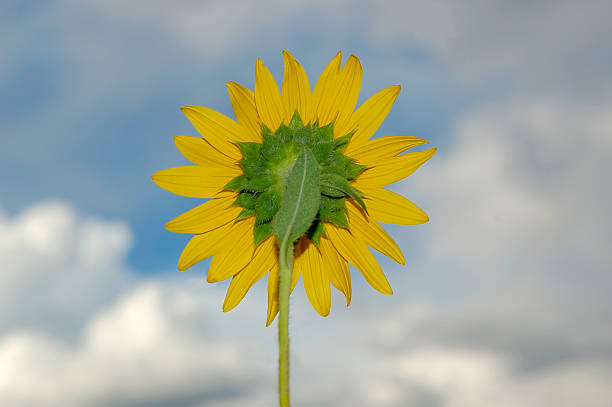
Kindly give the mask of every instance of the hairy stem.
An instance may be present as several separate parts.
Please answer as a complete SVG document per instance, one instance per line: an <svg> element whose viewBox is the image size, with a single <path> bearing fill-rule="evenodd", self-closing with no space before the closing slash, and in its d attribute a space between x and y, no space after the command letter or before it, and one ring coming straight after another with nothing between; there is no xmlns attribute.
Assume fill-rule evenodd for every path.
<svg viewBox="0 0 612 407"><path fill-rule="evenodd" d="M290 407L289 386L289 331L289 301L291 281L291 267L293 259L293 243L285 240L281 243L279 258L279 395L280 407Z"/></svg>

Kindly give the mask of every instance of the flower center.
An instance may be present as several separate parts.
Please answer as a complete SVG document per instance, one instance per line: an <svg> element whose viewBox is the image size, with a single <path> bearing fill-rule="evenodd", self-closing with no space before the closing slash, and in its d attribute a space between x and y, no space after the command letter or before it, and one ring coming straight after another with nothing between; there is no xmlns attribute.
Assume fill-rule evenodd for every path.
<svg viewBox="0 0 612 407"><path fill-rule="evenodd" d="M319 167L319 182L321 197L317 215L305 235L317 245L325 234L322 222L328 222L348 229L346 214L346 199L353 199L366 210L365 205L361 198L363 194L349 184L367 167L356 163L352 159L343 154L350 140L352 133L336 139L333 136L333 122L325 126L319 127L318 122L311 124L304 124L296 110L288 126L283 124L274 132L262 124L262 143L247 142L238 144L243 156L239 163L243 170L243 174L231 180L223 189L240 192L233 204L244 208L236 220L252 216L256 216L254 236L256 246L272 234L271 222L281 206L287 179L302 149L307 148L316 159Z"/></svg>

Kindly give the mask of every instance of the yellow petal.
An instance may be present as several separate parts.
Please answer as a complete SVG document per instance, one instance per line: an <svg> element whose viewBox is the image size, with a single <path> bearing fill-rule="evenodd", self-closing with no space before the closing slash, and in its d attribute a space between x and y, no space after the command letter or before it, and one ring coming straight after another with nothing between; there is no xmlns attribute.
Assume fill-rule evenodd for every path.
<svg viewBox="0 0 612 407"><path fill-rule="evenodd" d="M222 281L232 277L245 267L252 259L255 248L254 243L254 231L255 217L251 217L235 222L224 238L223 246L219 252L215 254L210 264L206 280L210 283Z"/></svg>
<svg viewBox="0 0 612 407"><path fill-rule="evenodd" d="M391 191L381 188L362 188L359 190L364 193L364 201L371 216L379 222L396 224L401 225L414 225L426 223L429 219L426 213L412 202L400 195Z"/></svg>
<svg viewBox="0 0 612 407"><path fill-rule="evenodd" d="M233 143L237 141L249 141L246 135L243 128L234 121L226 116L211 109L200 106L183 106L181 110L200 134L214 147L222 153L233 159L241 159L241 154L239 148Z"/></svg>
<svg viewBox="0 0 612 407"><path fill-rule="evenodd" d="M368 245L402 265L405 265L405 259L398 245L376 221L365 214L361 208L352 201L347 204L347 211L349 227L352 233Z"/></svg>
<svg viewBox="0 0 612 407"><path fill-rule="evenodd" d="M228 288L223 307L224 312L230 311L240 303L250 288L266 274L271 269L277 267L278 256L276 248L275 237L271 236L259 245L255 251L253 259L248 265L232 278L231 282Z"/></svg>
<svg viewBox="0 0 612 407"><path fill-rule="evenodd" d="M283 108L279 89L271 73L259 58L256 63L255 74L255 100L258 114L263 123L273 131L276 131L282 122L286 112Z"/></svg>
<svg viewBox="0 0 612 407"><path fill-rule="evenodd" d="M335 102L337 111L337 115L334 127L334 136L337 138L345 135L350 132L346 130L357 103L361 86L363 73L362 67L357 57L352 54L342 69L338 79L338 94Z"/></svg>
<svg viewBox="0 0 612 407"><path fill-rule="evenodd" d="M373 139L351 152L350 157L354 158L361 164L369 165L381 160L386 160L406 151L407 150L416 146L424 144L428 144L428 141L417 137L409 136L388 136Z"/></svg>
<svg viewBox="0 0 612 407"><path fill-rule="evenodd" d="M390 158L386 160L382 160L375 164L371 168L367 168L355 179L355 188L359 189L360 186L371 187L379 187L391 184L405 178L414 172L435 154L438 149L430 148L429 150L421 151L416 151L413 153L407 153L398 157Z"/></svg>
<svg viewBox="0 0 612 407"><path fill-rule="evenodd" d="M318 248L306 237L302 237L300 240L296 249L296 256L294 264L294 268L301 272L305 290L308 298L314 309L322 316L326 316L330 313L331 299L330 282L328 277L324 274L321 254Z"/></svg>
<svg viewBox="0 0 612 407"><path fill-rule="evenodd" d="M217 228L235 220L243 208L231 205L236 200L237 193L227 197L212 199L184 213L168 222L165 226L170 232L201 234Z"/></svg>
<svg viewBox="0 0 612 407"><path fill-rule="evenodd" d="M329 223L324 223L325 229L327 235L338 252L343 257L357 268L372 287L383 294L392 294L393 292L380 266L366 245L361 240L357 239L346 229Z"/></svg>
<svg viewBox="0 0 612 407"><path fill-rule="evenodd" d="M354 186L358 189L363 186L366 187L378 187L391 184L407 177L417 170L421 165L434 155L437 149L433 148L423 151L408 153L401 156L383 160L375 164L370 168L365 169L354 182Z"/></svg>
<svg viewBox="0 0 612 407"><path fill-rule="evenodd" d="M269 326L274 320L279 310L279 301L278 303L279 289L278 266L269 271L268 278L268 304L267 311L266 326Z"/></svg>
<svg viewBox="0 0 612 407"><path fill-rule="evenodd" d="M241 173L239 170L231 170L227 168L219 168L213 167L207 168L199 166L183 166L181 167L175 167L159 171L152 175L152 180L160 187L172 193L184 196L196 198L214 198L230 180Z"/></svg>
<svg viewBox="0 0 612 407"><path fill-rule="evenodd" d="M372 96L363 103L353 114L349 123L344 131L345 134L355 129L355 132L347 149L345 154L349 155L355 149L364 145L374 134L378 129L386 117L401 89L400 85L393 85L382 90Z"/></svg>
<svg viewBox="0 0 612 407"><path fill-rule="evenodd" d="M243 86L231 81L226 84L235 116L239 124L243 126L247 131L252 142L261 142L261 123L256 109L254 92Z"/></svg>
<svg viewBox="0 0 612 407"><path fill-rule="evenodd" d="M318 119L320 127L327 124L335 117L331 117L334 111L333 106L332 97L337 94L337 78L340 73L340 66L342 58L342 53L339 52L332 60L324 70L320 76L315 86L312 97L313 108L315 112L314 120Z"/></svg>
<svg viewBox="0 0 612 407"><path fill-rule="evenodd" d="M266 326L269 326L274 320L279 310L279 305L278 301L279 291L278 262L277 261L277 266L271 269L268 275L268 302ZM293 267L291 280L291 291L292 293L299 280L300 273L299 270Z"/></svg>
<svg viewBox="0 0 612 407"><path fill-rule="evenodd" d="M195 235L188 243L181 254L178 261L178 269L184 271L193 265L207 258L212 256L220 250L223 246L223 238L231 228L232 224L229 223L206 233Z"/></svg>
<svg viewBox="0 0 612 407"><path fill-rule="evenodd" d="M179 151L189 160L193 163L199 165L206 167L216 167L214 166L228 167L231 169L240 169L236 159L233 159L221 153L216 149L202 137L180 136L175 136L174 141Z"/></svg>
<svg viewBox="0 0 612 407"><path fill-rule="evenodd" d="M347 302L347 307L350 303L352 294L350 272L347 262L338 253L328 238L322 237L320 240L320 249L323 260L323 264L324 270L333 286L344 294Z"/></svg>
<svg viewBox="0 0 612 407"><path fill-rule="evenodd" d="M287 51L283 51L283 55L285 70L282 84L281 95L282 102L285 108L285 121L288 123L291 119L296 109L297 109L303 122L308 123L312 121L311 106L311 99L312 99L310 87L306 72L300 63Z"/></svg>

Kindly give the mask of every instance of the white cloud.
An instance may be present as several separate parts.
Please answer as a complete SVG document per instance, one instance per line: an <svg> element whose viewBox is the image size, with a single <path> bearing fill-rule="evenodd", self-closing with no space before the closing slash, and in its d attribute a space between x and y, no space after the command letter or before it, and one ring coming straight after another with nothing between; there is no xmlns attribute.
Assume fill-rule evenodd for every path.
<svg viewBox="0 0 612 407"><path fill-rule="evenodd" d="M73 335L66 335L45 325L15 323L0 336L0 404L21 407L56 405L75 406L161 405L230 407L239 405L258 407L275 403L275 328L264 328L265 285L256 288L243 305L228 315L220 312L223 287L204 289L202 279L190 280L186 274L174 279L159 277L144 280L131 277L132 283L121 295L98 298L100 275L129 276L122 259L129 242L129 230L120 223L86 218L58 201L36 205L13 217L2 215L0 233L3 250L30 254L30 263L15 262L22 272L24 291L14 297L13 316L19 320L21 307L30 301L28 279L50 271L57 284L68 280L71 290L62 291L63 303L78 303L85 296L98 297L96 306L79 310L84 314ZM310 309L302 293L295 293L293 325L293 392L296 403L325 406L402 406L409 402L416 406L479 407L498 401L510 406L575 405L585 401L594 406L604 405L611 395L603 379L612 369L605 356L609 351L609 330L591 330L584 320L576 324L581 312L558 314L555 319L547 313L559 304L545 304L540 297L525 297L520 300L525 310L499 307L486 298L475 308L445 310L425 300L407 303L391 312L384 306L361 305L323 320ZM40 294L40 315L45 316L57 305L58 297ZM80 268L103 264L105 268L86 271L77 280L73 270L75 264ZM366 294L356 285L356 298ZM528 313L536 307L544 309L543 313ZM591 322L604 326L596 316ZM53 269L44 269L44 264L54 264Z"/></svg>
<svg viewBox="0 0 612 407"><path fill-rule="evenodd" d="M513 89L531 92L543 86L550 91L557 92L562 89L578 91L587 84L592 92L599 92L607 79L612 60L612 54L605 40L612 8L607 1L592 1L579 4L569 0L549 2L513 2L476 0L459 2L451 1L428 2L407 1L394 1L385 3L386 7L373 7L368 26L373 41L381 46L389 47L408 42L422 46L425 51L451 66L453 72L473 80L472 86L482 83L491 84L490 79L501 81Z"/></svg>
<svg viewBox="0 0 612 407"><path fill-rule="evenodd" d="M518 257L532 261L567 254L575 258L582 258L593 268L612 261L607 245L612 227L607 211L612 204L612 193L603 187L612 168L609 158L612 153L612 143L609 136L612 126L612 102L591 105L545 100L519 101L488 106L467 115L458 122L453 149L443 153L418 178L421 186L431 194L433 236L430 245L439 256L460 259L478 269L477 264L508 265Z"/></svg>
<svg viewBox="0 0 612 407"><path fill-rule="evenodd" d="M372 405L391 406L403 406L408 399L421 400L417 405L426 405L427 398L436 400L432 405L451 407L483 407L493 405L504 407L522 406L527 407L536 407L547 405L570 407L579 405L600 406L607 406L612 396L612 392L606 378L612 373L612 366L596 360L569 363L535 372L517 372L512 365L512 360L500 354L469 349L437 347L425 347L396 354L380 362L375 373L376 380L370 385L371 391ZM410 390L417 394L410 394Z"/></svg>
<svg viewBox="0 0 612 407"><path fill-rule="evenodd" d="M0 257L3 261L0 277L0 332L8 326L27 323L44 324L48 322L67 323L86 315L92 308L114 296L126 285L128 279L125 273L125 256L131 245L131 232L122 221L105 221L80 215L69 206L61 202L47 201L27 208L13 218L0 215Z"/></svg>
<svg viewBox="0 0 612 407"><path fill-rule="evenodd" d="M107 309L92 316L84 328L82 337L75 343L67 343L36 331L15 331L0 340L0 400L4 406L39 406L56 405L75 406L92 405L154 405L166 403L174 405L195 405L199 400L231 399L253 391L251 387L258 381L254 369L260 367L257 355L246 356L252 349L229 342L207 338L208 321L195 297L179 292L171 292L155 283L141 285Z"/></svg>

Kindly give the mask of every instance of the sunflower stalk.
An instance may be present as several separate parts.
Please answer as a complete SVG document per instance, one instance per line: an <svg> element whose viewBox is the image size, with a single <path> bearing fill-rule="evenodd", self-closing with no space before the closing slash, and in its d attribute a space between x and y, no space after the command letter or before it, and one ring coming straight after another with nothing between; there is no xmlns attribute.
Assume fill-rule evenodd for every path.
<svg viewBox="0 0 612 407"><path fill-rule="evenodd" d="M291 271L293 256L293 249L294 245L292 244L286 244L280 248L279 259L279 399L281 407L289 407L290 403L289 390L290 380L289 361L290 357L289 352L289 300L291 288Z"/></svg>
<svg viewBox="0 0 612 407"><path fill-rule="evenodd" d="M305 146L300 152L293 166L288 173L284 183L282 203L276 215L272 221L272 229L279 244L279 398L281 407L289 407L289 335L288 331L289 309L289 298L291 290L291 266L293 262L294 244L310 227L318 212L320 203L319 180L319 167L313 153Z"/></svg>

